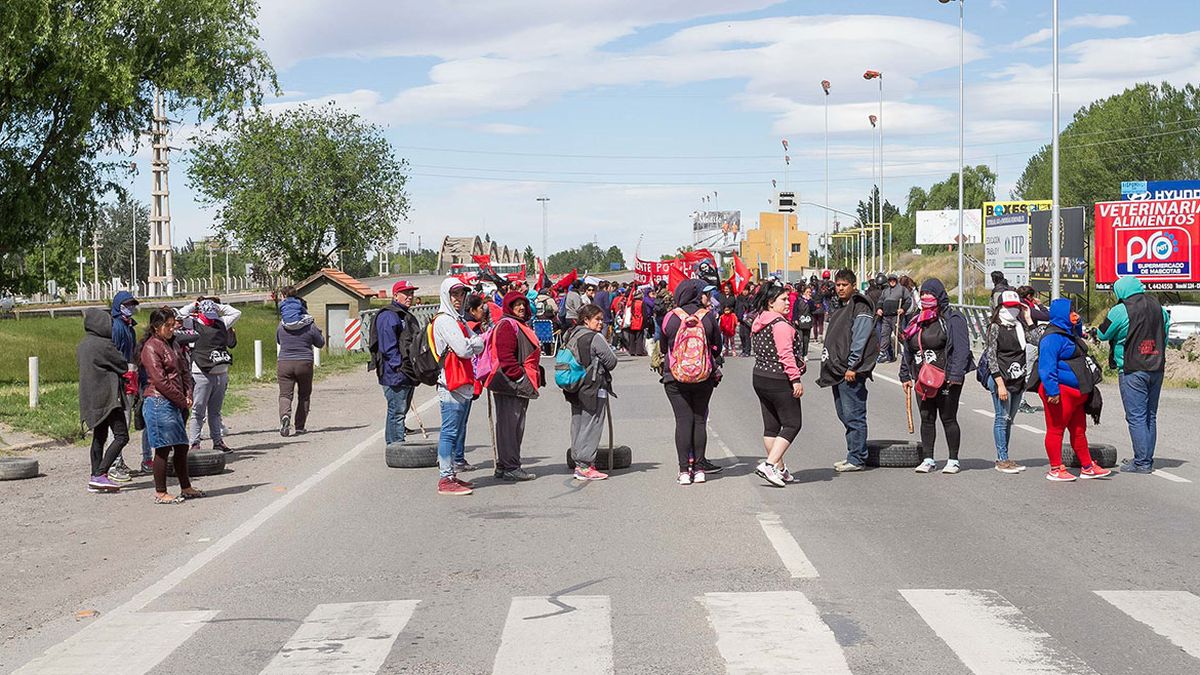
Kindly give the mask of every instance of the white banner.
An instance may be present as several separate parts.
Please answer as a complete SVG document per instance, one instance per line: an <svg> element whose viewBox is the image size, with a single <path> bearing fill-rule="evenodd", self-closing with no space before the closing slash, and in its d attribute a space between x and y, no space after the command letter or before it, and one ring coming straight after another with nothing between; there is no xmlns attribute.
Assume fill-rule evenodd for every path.
<svg viewBox="0 0 1200 675"><path fill-rule="evenodd" d="M917 210L916 235L916 244L921 245L955 244L958 236L958 209L949 209L945 210ZM979 243L981 239L981 212L977 209L968 209L963 212L963 229L966 243Z"/></svg>
<svg viewBox="0 0 1200 675"><path fill-rule="evenodd" d="M1030 231L1027 214L1019 214L999 217L989 217L986 233L984 263L988 274L995 270L1002 271L1010 286L1021 286L1029 284L1029 241Z"/></svg>

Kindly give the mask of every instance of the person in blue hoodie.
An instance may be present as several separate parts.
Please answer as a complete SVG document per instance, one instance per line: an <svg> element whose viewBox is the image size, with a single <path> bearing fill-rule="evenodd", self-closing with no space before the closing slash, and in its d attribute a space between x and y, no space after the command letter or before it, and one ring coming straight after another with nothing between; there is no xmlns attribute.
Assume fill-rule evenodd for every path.
<svg viewBox="0 0 1200 675"><path fill-rule="evenodd" d="M1060 298L1052 301L1049 312L1050 322L1039 344L1037 375L1039 380L1037 390L1042 400L1047 427L1045 446L1050 465L1046 478L1051 481L1062 482L1075 481L1076 477L1067 470L1062 461L1062 446L1065 433L1069 428L1071 445L1081 464L1080 476L1084 478L1103 478L1112 473L1092 462L1086 436L1086 403L1095 386L1093 366L1082 338L1081 318L1073 309L1071 299Z"/></svg>
<svg viewBox="0 0 1200 675"><path fill-rule="evenodd" d="M137 339L134 327L138 324L134 319L139 303L131 292L123 290L115 294L111 304L111 341L124 358L127 365L126 373L122 375L125 397L132 396L137 390L136 374L134 366L134 356ZM109 477L118 482L129 482L131 471L124 461L119 453L109 472ZM143 440L141 473L148 474L152 471L152 457L150 449ZM126 401L126 409L132 409L132 401Z"/></svg>
<svg viewBox="0 0 1200 675"><path fill-rule="evenodd" d="M1143 283L1133 275L1118 278L1112 288L1119 302L1109 310L1105 319L1098 328L1098 337L1110 343L1111 364L1118 370L1119 388L1135 457L1120 467L1122 473L1151 473L1157 436L1156 427L1157 410L1165 371L1166 340L1171 317L1153 296L1146 294Z"/></svg>

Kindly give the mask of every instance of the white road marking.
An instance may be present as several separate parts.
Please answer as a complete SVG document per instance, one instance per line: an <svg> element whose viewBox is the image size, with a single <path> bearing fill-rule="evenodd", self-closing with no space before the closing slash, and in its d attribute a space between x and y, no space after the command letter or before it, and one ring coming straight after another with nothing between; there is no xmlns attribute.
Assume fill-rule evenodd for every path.
<svg viewBox="0 0 1200 675"><path fill-rule="evenodd" d="M150 671L205 624L217 615L218 611L178 611L173 612L131 613L104 616L17 670L14 675L101 672L136 675Z"/></svg>
<svg viewBox="0 0 1200 675"><path fill-rule="evenodd" d="M990 590L900 590L901 594L922 618L972 672L979 674L1011 675L1090 674L1095 672L1075 655L1061 646L997 592Z"/></svg>
<svg viewBox="0 0 1200 675"><path fill-rule="evenodd" d="M698 599L706 608L709 620L717 635L717 647L726 664L726 671L729 675L774 674L849 675L851 671L833 632L822 620L816 608L802 593L793 590L755 593L709 593Z"/></svg>
<svg viewBox="0 0 1200 675"><path fill-rule="evenodd" d="M992 418L996 418L994 412L981 409L973 409L974 412L987 417Z"/></svg>
<svg viewBox="0 0 1200 675"><path fill-rule="evenodd" d="M902 383L898 380L882 374L877 372L873 372L873 377L892 383L896 385L902 385Z"/></svg>
<svg viewBox="0 0 1200 675"><path fill-rule="evenodd" d="M737 460L738 458L710 425L708 427L708 433L711 438L716 444L726 458Z"/></svg>
<svg viewBox="0 0 1200 675"><path fill-rule="evenodd" d="M399 634L410 619L419 601L415 600L363 602L318 605L304 620L300 626L262 672L265 675L278 675L290 673L376 673L382 666Z"/></svg>
<svg viewBox="0 0 1200 675"><path fill-rule="evenodd" d="M792 578L816 578L820 575L807 557L795 539L782 523L780 516L773 513L758 513L757 518L764 533L774 548L777 554L790 573Z"/></svg>
<svg viewBox="0 0 1200 675"><path fill-rule="evenodd" d="M1034 433L1042 435L1046 434L1045 430L1034 427L1029 425L1023 424L1015 424L1014 426L1023 430Z"/></svg>
<svg viewBox="0 0 1200 675"><path fill-rule="evenodd" d="M1148 626L1156 633L1164 637L1193 657L1200 659L1200 597L1185 591L1095 591L1098 595L1134 619Z"/></svg>
<svg viewBox="0 0 1200 675"><path fill-rule="evenodd" d="M1187 483L1191 483L1192 481L1172 473L1159 469L1154 469L1151 475L1155 475L1173 482Z"/></svg>
<svg viewBox="0 0 1200 675"><path fill-rule="evenodd" d="M584 596L565 595L546 597L513 597L493 667L493 675L526 675L530 673L563 673L607 675L614 672L610 599L606 596Z"/></svg>

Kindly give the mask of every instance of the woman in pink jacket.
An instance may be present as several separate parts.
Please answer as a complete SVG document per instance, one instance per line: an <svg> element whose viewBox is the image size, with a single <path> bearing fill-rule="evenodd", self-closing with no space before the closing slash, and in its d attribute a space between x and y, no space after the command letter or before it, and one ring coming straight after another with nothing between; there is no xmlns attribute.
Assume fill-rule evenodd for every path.
<svg viewBox="0 0 1200 675"><path fill-rule="evenodd" d="M804 361L796 359L800 349L800 336L788 319L790 302L787 290L778 284L766 284L755 297L754 306L759 313L751 328L751 345L755 360L753 371L753 385L759 400L764 422L764 443L768 458L756 467L756 473L771 485L781 487L794 480L783 461L783 456L799 432L802 425L801 398L803 394L802 376L805 370Z"/></svg>

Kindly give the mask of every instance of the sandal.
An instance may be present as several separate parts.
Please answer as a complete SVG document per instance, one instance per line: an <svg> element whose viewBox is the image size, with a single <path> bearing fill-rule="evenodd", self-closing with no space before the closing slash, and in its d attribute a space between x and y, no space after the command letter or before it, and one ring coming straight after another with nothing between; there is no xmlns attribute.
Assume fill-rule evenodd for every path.
<svg viewBox="0 0 1200 675"><path fill-rule="evenodd" d="M181 491L180 496L183 500L203 498L207 496L207 494L201 490L193 488L189 488L189 490Z"/></svg>
<svg viewBox="0 0 1200 675"><path fill-rule="evenodd" d="M169 495L161 496L156 494L154 498L154 503L159 504L174 504L183 503L186 499L182 496L177 496Z"/></svg>

